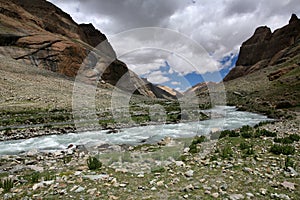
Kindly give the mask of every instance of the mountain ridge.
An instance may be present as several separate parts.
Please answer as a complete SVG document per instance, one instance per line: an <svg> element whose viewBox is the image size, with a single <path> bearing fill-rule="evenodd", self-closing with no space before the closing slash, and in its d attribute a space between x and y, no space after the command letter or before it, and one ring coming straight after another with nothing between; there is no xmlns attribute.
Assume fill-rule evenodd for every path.
<svg viewBox="0 0 300 200"><path fill-rule="evenodd" d="M293 13L288 24L276 30L272 33L270 28L266 26L262 26L257 28L252 36L242 44L236 65L223 79L225 82L246 75L263 68L284 62L289 58L293 57L300 53L299 41L300 39L300 19ZM298 46L296 49L292 49L294 46Z"/></svg>
<svg viewBox="0 0 300 200"><path fill-rule="evenodd" d="M66 13L51 3L43 0L10 0L8 1L0 0L1 4L0 9L0 53L5 56L8 56L39 68L43 68L71 77L77 76L78 71L84 78L81 80L89 84L95 84L99 78L111 85L116 85L121 78L123 79L123 85L117 85L120 89L153 98L162 98L153 90L156 86L149 82L145 82L127 67L125 63L116 58L116 54L107 39L105 35L98 30L91 24L78 24ZM169 93L168 98L173 99L177 98Z"/></svg>

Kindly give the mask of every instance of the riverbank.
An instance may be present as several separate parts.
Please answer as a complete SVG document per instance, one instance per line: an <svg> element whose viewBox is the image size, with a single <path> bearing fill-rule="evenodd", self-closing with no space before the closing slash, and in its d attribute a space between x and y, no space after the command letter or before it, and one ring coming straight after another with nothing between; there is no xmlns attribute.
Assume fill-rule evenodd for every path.
<svg viewBox="0 0 300 200"><path fill-rule="evenodd" d="M70 147L64 151L56 151L48 153L40 153L33 151L23 155L7 156L1 156L1 165L0 174L1 180L8 179L13 182L13 187L8 191L0 190L4 199L111 199L216 199L297 199L300 195L299 184L300 141L294 141L290 144L275 143L273 138L284 138L299 132L299 118L293 120L263 124L253 129L244 128L236 130L230 134L225 134L218 140L210 140L202 143L199 139L193 140L192 144L196 144L196 151L192 151L191 140L178 140L166 139L157 144L139 146L135 147L125 146L107 146L95 153L88 151L82 146L77 148ZM88 168L87 161L90 156L96 156L103 166L93 171ZM274 145L291 146L295 149L280 155L271 150ZM267 130L262 132L257 130Z"/></svg>

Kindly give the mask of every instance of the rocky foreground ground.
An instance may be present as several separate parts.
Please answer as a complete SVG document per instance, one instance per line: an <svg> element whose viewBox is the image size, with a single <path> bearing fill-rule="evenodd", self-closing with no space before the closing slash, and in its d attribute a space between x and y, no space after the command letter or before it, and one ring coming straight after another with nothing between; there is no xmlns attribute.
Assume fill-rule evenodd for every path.
<svg viewBox="0 0 300 200"><path fill-rule="evenodd" d="M32 151L22 155L1 156L0 176L2 181L0 191L2 199L150 199L228 199L232 200L243 199L299 199L300 195L299 189L300 179L300 154L299 127L299 118L287 121L278 121L274 123L262 124L253 128L246 127L233 131L225 131L211 135L210 139L199 137L192 139L183 139L175 140L167 138L157 144L132 147L128 146L102 146L95 149L87 149L82 146L71 146L64 151L59 151L44 153ZM99 166L88 164L89 158L96 158L101 162Z"/></svg>

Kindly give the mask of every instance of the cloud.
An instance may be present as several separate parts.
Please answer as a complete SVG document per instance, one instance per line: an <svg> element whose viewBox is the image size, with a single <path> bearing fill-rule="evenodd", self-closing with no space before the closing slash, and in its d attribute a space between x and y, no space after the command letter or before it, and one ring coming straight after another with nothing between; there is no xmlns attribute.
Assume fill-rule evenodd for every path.
<svg viewBox="0 0 300 200"><path fill-rule="evenodd" d="M172 81L171 84L175 86L178 85L182 84L181 83L176 81Z"/></svg>
<svg viewBox="0 0 300 200"><path fill-rule="evenodd" d="M166 82L170 81L170 78L165 76L163 73L164 72L158 71L154 71L150 73L149 74L147 77L148 81L149 81L155 84L162 84Z"/></svg>
<svg viewBox="0 0 300 200"><path fill-rule="evenodd" d="M266 25L273 30L287 24L292 13L296 13L300 17L300 7L299 0L221 0L217 1L205 0L166 0L160 1L138 0L49 0L70 14L79 23L93 23L99 30L107 35L114 48L120 49L120 59L127 63L130 69L141 75L150 74L151 72L159 70L164 61L168 61L171 67L170 72L177 72L184 75L195 72L199 74L211 73L222 68L227 68L233 64L229 61L225 63L220 62L224 57L238 54L240 45L254 33L256 27ZM199 58L199 52L187 45L180 45L175 37L165 34L158 34L157 44L147 43L147 34L131 37L127 37L113 41L113 35L128 30L142 27L158 27L171 29L195 41L203 48L202 54ZM174 52L167 52L162 49L159 50L154 48L150 49L142 48L148 46L165 47L172 48ZM132 47L136 50L133 52L125 52ZM159 81L157 77L151 76L151 80ZM197 66L191 64L196 62Z"/></svg>

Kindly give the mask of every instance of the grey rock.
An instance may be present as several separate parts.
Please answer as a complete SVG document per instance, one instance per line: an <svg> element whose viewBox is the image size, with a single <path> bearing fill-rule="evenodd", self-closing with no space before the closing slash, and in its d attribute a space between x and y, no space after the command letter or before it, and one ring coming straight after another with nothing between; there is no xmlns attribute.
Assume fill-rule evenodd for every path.
<svg viewBox="0 0 300 200"><path fill-rule="evenodd" d="M291 175L292 176L296 177L297 176L299 175L297 171L293 168L292 167L288 167L287 170Z"/></svg>
<svg viewBox="0 0 300 200"><path fill-rule="evenodd" d="M74 191L77 193L78 193L82 192L86 189L84 188L80 186L81 187L79 187Z"/></svg>
<svg viewBox="0 0 300 200"><path fill-rule="evenodd" d="M222 191L226 191L228 187L229 186L225 183L221 185L220 188Z"/></svg>
<svg viewBox="0 0 300 200"><path fill-rule="evenodd" d="M188 170L190 171L185 172L185 176L188 177L193 177L194 171L192 170Z"/></svg>
<svg viewBox="0 0 300 200"><path fill-rule="evenodd" d="M290 200L290 197L288 195L284 194L281 194L273 193L269 196L273 199L277 199Z"/></svg>
<svg viewBox="0 0 300 200"><path fill-rule="evenodd" d="M280 184L285 188L289 190L295 190L295 183L287 182L289 181L285 181L282 183Z"/></svg>
<svg viewBox="0 0 300 200"><path fill-rule="evenodd" d="M87 175L83 176L83 178L87 178L94 181L101 180L105 180L109 178L109 175L103 174L99 174L101 175Z"/></svg>
<svg viewBox="0 0 300 200"><path fill-rule="evenodd" d="M254 194L250 193L246 193L246 196L251 199L252 198L254 198Z"/></svg>
<svg viewBox="0 0 300 200"><path fill-rule="evenodd" d="M231 194L229 197L230 200L238 200L246 198L243 196L245 195L239 194Z"/></svg>

